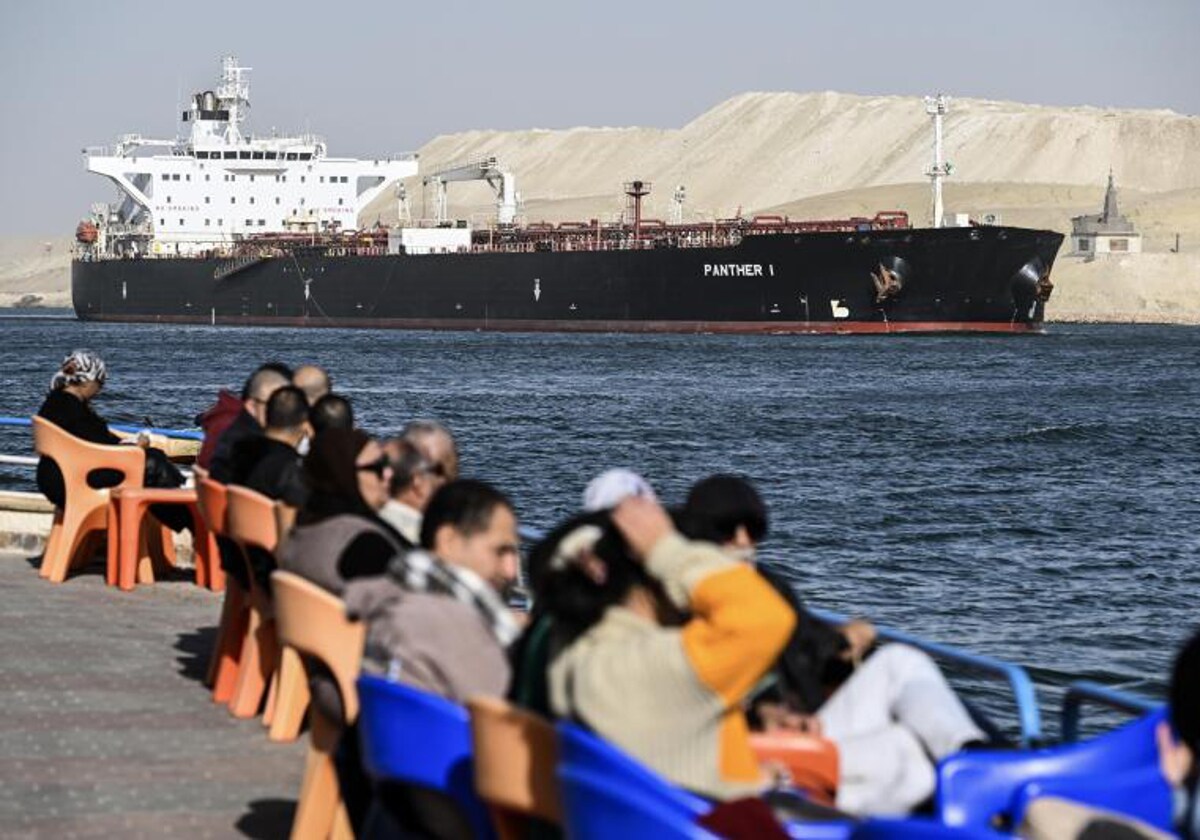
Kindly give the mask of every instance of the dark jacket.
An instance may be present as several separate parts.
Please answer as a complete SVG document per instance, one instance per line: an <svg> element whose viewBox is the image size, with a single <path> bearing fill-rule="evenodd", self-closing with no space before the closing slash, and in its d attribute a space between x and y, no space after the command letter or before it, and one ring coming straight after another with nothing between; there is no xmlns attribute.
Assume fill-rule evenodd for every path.
<svg viewBox="0 0 1200 840"><path fill-rule="evenodd" d="M266 496L296 508L303 507L307 499L307 488L302 476L302 457L294 448L286 443L271 438L264 434L243 439L235 447L233 458L233 472L231 483L249 488Z"/></svg>
<svg viewBox="0 0 1200 840"><path fill-rule="evenodd" d="M235 460L235 451L243 440L264 436L264 431L255 418L243 409L223 432L217 441L209 465L210 477L216 481L226 484L232 483L236 471Z"/></svg>
<svg viewBox="0 0 1200 840"><path fill-rule="evenodd" d="M107 423L87 403L64 390L51 390L37 414L77 438L96 444L113 445L121 443L121 439L109 431ZM161 450L147 447L143 485L149 487L178 487L185 481L182 475ZM53 460L42 456L37 465L36 479L39 490L57 507L65 506L65 486L61 470ZM93 471L88 477L88 484L96 489L116 486L124 480L124 475L118 470L102 469ZM174 528L181 523L171 522Z"/></svg>

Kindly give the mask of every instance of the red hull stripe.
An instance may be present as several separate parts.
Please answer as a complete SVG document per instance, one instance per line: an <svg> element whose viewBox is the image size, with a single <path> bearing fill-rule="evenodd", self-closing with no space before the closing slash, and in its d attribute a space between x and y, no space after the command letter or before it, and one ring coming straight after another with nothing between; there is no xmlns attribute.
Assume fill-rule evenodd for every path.
<svg viewBox="0 0 1200 840"><path fill-rule="evenodd" d="M238 326L410 329L415 330L609 333L614 332L637 333L806 334L866 334L975 332L1028 334L1043 332L1043 324L1000 321L963 322L959 321L864 322L860 321L805 322L795 321L764 322L756 321L581 321L450 319L352 318L217 316L217 325ZM83 320L123 322L210 324L210 317L198 316L129 314L109 315L90 313Z"/></svg>

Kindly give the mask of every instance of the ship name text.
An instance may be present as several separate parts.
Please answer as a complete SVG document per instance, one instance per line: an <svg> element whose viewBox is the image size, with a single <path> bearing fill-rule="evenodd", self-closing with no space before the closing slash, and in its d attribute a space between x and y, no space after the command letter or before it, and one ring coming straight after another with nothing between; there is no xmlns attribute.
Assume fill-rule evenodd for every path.
<svg viewBox="0 0 1200 840"><path fill-rule="evenodd" d="M704 277L764 277L764 266L760 264L704 264ZM775 274L772 265L771 275Z"/></svg>

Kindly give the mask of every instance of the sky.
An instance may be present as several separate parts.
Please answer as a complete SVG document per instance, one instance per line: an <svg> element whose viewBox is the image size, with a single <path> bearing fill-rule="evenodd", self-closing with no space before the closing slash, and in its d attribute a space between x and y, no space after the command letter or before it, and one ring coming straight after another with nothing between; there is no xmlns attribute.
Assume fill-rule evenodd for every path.
<svg viewBox="0 0 1200 840"><path fill-rule="evenodd" d="M84 172L80 149L113 143L124 132L171 138L184 102L192 92L215 86L221 56L232 53L252 69L250 129L263 133L311 131L324 136L335 156L375 157L415 150L437 135L471 129L563 128L581 125L679 127L730 96L749 91L834 91L862 94L924 95L932 92L1042 104L1165 109L1200 115L1200 0L1006 0L1002 3L932 0L722 0L615 0L384 2L328 2L251 0L192 3L107 0L103 3L7 1L0 15L0 237L69 234L94 202L113 200L113 189L102 177Z"/></svg>

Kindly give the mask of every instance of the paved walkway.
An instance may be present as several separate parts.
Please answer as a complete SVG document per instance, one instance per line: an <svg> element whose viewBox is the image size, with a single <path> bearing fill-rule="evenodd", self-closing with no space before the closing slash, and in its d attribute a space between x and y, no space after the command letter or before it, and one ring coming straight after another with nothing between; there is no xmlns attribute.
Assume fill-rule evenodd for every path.
<svg viewBox="0 0 1200 840"><path fill-rule="evenodd" d="M259 721L234 721L223 707L214 705L202 684L222 599L185 581L162 582L127 593L104 586L101 567L92 567L56 586L41 579L25 554L0 553L0 836L13 837L286 837L303 771L304 742L271 744Z"/></svg>

